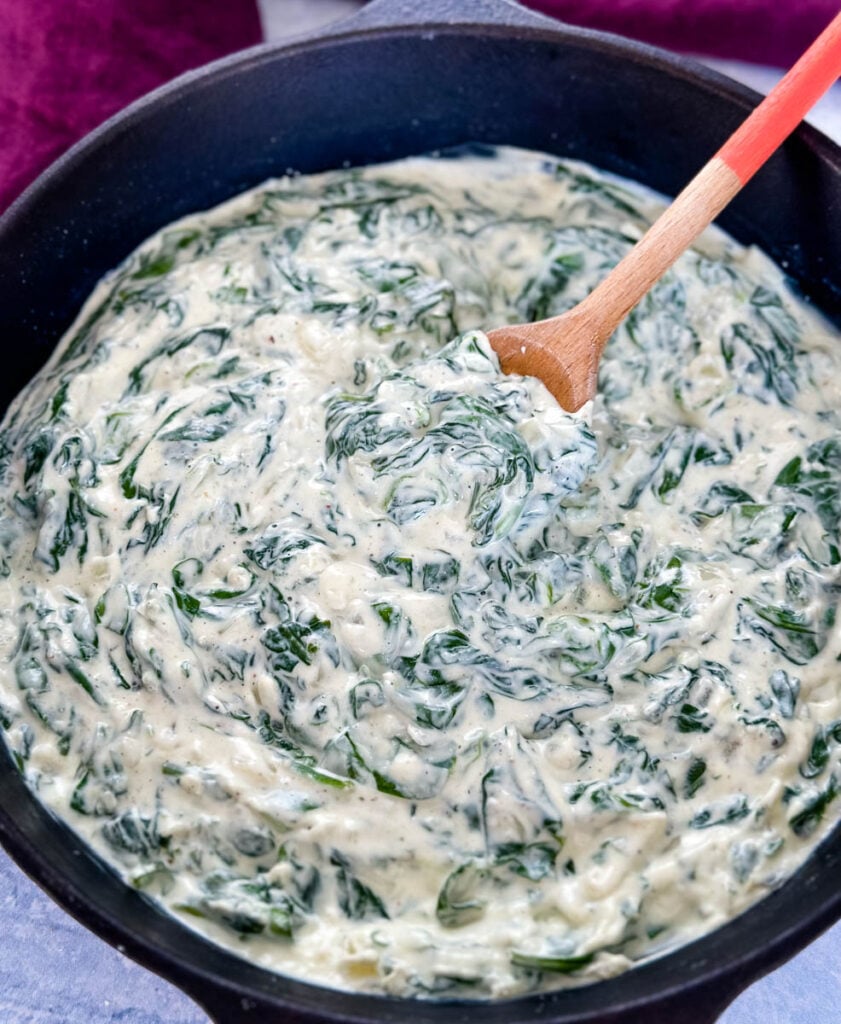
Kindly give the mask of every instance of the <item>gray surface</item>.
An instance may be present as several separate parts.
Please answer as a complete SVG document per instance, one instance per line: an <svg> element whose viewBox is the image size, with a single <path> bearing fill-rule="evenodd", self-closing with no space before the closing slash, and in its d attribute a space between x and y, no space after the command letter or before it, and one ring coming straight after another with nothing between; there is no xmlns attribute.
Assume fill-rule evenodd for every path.
<svg viewBox="0 0 841 1024"><path fill-rule="evenodd" d="M0 851L0 1024L105 1024L205 1024L208 1018L177 990L117 952L74 921L43 893Z"/></svg>
<svg viewBox="0 0 841 1024"><path fill-rule="evenodd" d="M18 870L0 850L0 1024L207 1024L207 1017L179 991L127 959L75 923ZM841 1019L841 923L782 968L751 987L725 1012L719 1024L837 1024ZM345 13L355 5L353 0L259 0L267 37L273 39L305 29ZM841 92L837 86L816 112L815 123L838 140L841 136ZM722 61L721 69L763 91L771 87L780 73Z"/></svg>
<svg viewBox="0 0 841 1024"><path fill-rule="evenodd" d="M0 852L0 1023L5 1024L190 1024L206 1024L208 1018L180 992L118 953L66 916ZM836 1024L841 1018L841 925L836 926L793 960L743 993L721 1019L720 1024Z"/></svg>

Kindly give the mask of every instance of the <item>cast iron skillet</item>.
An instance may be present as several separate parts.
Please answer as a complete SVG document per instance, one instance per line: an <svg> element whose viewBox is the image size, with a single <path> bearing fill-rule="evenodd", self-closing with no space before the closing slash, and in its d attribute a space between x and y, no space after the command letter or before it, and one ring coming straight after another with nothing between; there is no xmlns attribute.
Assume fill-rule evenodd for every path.
<svg viewBox="0 0 841 1024"><path fill-rule="evenodd" d="M289 167L305 172L390 159L473 140L506 143L581 158L672 195L700 167L757 101L757 95L689 62L605 35L562 27L505 1L377 0L352 20L288 46L256 48L183 77L118 115L51 167L0 219L0 330L7 368L0 381L2 408L41 365L95 283L145 237L179 216L210 206ZM78 920L190 994L220 1023L415 1022L422 1024L553 1022L560 1024L710 1024L744 986L785 961L841 915L841 830L837 829L785 886L718 932L618 978L575 990L487 1005L417 1003L336 992L267 973L203 940L124 885L30 796L0 743L0 840L20 865ZM841 201L841 151L818 133L803 127L722 217L722 224L742 242L761 245L830 317L841 319Z"/></svg>

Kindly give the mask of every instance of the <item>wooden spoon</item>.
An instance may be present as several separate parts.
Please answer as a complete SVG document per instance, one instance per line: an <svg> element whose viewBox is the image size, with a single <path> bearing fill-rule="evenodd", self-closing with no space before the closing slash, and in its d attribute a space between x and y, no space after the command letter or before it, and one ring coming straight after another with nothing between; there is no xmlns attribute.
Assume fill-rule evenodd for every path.
<svg viewBox="0 0 841 1024"><path fill-rule="evenodd" d="M573 412L595 396L599 361L607 340L634 306L721 211L789 135L815 103L841 75L841 17L840 13L717 153L690 182L641 239L583 301L562 315L530 324L513 325L492 330L487 334L504 372L539 377L563 408Z"/></svg>

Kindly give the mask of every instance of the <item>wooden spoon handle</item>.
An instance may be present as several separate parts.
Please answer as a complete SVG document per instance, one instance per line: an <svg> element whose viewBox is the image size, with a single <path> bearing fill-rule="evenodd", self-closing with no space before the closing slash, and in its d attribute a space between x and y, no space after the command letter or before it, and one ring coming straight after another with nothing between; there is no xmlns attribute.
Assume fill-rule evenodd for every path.
<svg viewBox="0 0 841 1024"><path fill-rule="evenodd" d="M597 361L608 338L632 308L722 210L794 129L815 103L841 75L841 18L839 14L716 154L691 181L636 245L581 304L599 325L599 348L594 354Z"/></svg>

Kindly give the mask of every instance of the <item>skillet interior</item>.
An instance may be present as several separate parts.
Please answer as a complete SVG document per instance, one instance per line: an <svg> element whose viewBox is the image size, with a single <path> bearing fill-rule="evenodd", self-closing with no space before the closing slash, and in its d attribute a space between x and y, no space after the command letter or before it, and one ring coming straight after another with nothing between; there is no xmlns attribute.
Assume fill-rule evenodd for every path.
<svg viewBox="0 0 841 1024"><path fill-rule="evenodd" d="M372 163L472 140L507 143L579 158L673 195L740 121L757 97L718 76L648 48L552 24L505 5L485 3L487 21L470 24L463 9L452 22L418 27L378 27L372 11L365 29L346 28L291 47L261 47L183 78L115 118L55 165L0 220L0 336L4 339L7 371L0 382L2 408L42 363L99 277L153 231L186 213L209 206L288 168L309 172L349 163ZM350 1021L413 1021L446 1024L475 1019L509 1024L534 1019L561 1021L711 1021L741 987L791 955L841 914L837 877L841 858L841 832L838 828L785 887L715 934L616 979L587 988L467 1009L337 993L273 976L206 943L133 893L30 797L4 750L0 754L0 838L20 864L74 915L132 956L180 984L219 1020ZM831 277L841 260L841 152L813 130L802 129L727 211L721 222L740 242L760 244L834 320L841 322L841 287ZM385 21L400 12L393 2Z"/></svg>

